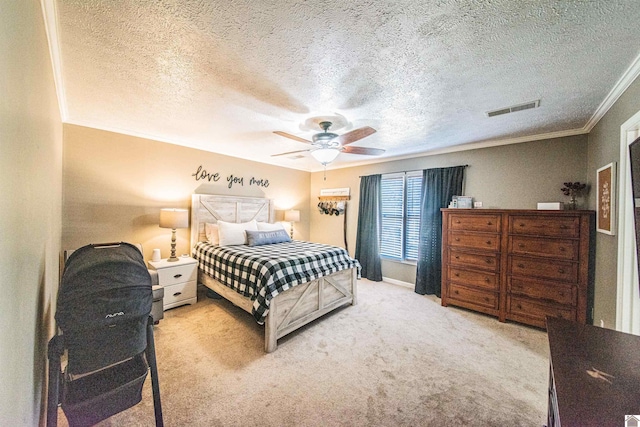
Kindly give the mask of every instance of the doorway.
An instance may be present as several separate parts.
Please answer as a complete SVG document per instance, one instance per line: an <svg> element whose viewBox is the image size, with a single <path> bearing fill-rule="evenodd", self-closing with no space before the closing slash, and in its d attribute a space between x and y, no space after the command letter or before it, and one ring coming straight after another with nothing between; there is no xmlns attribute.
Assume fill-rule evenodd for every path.
<svg viewBox="0 0 640 427"><path fill-rule="evenodd" d="M638 276L638 269L635 233L634 208L629 153L629 145L640 136L640 110L626 122L621 127L619 177L620 175L618 197L619 203L618 226L618 269L616 330L634 334L640 336L640 286Z"/></svg>

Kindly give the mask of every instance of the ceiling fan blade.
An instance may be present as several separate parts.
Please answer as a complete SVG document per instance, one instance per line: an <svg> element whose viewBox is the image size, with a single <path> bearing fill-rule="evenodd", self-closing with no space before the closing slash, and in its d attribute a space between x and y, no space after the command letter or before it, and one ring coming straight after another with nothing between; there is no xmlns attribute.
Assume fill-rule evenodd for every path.
<svg viewBox="0 0 640 427"><path fill-rule="evenodd" d="M305 139L288 133L280 131L275 131L272 133L291 139L301 142L311 144L311 141Z"/></svg>
<svg viewBox="0 0 640 427"><path fill-rule="evenodd" d="M376 130L370 127L366 126L365 127L359 128L346 133L339 136L333 140L343 146L350 144L366 137L376 132Z"/></svg>
<svg viewBox="0 0 640 427"><path fill-rule="evenodd" d="M375 155L380 155L384 153L386 151L383 149L363 147L344 147L342 150L343 153L352 154Z"/></svg>
<svg viewBox="0 0 640 427"><path fill-rule="evenodd" d="M271 157L283 156L298 153L311 151L311 149L307 149L305 150L299 150L282 153L271 155Z"/></svg>

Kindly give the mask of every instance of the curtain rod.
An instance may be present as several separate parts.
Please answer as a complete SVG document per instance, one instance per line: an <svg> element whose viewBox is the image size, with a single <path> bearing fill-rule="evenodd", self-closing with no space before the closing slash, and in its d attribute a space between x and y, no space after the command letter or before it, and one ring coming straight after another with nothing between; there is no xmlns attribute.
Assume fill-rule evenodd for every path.
<svg viewBox="0 0 640 427"><path fill-rule="evenodd" d="M391 174L400 173L416 172L425 170L427 169L419 169L417 170L412 170L393 172L387 172L379 175ZM449 166L452 167L462 167L466 168L470 166L467 164L464 165L454 166ZM364 175L367 176L378 175L376 174L373 174L369 175ZM437 168L426 168L429 169L439 169ZM359 178L362 178L364 176L359 176Z"/></svg>

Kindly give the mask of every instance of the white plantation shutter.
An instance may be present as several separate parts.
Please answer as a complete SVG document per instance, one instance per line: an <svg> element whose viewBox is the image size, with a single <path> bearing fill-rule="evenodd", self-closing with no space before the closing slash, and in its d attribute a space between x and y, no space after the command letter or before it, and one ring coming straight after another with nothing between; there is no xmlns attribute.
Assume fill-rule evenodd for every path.
<svg viewBox="0 0 640 427"><path fill-rule="evenodd" d="M382 221L380 243L380 254L384 257L400 260L417 260L419 239L420 205L422 182L422 175L420 171L411 173L389 174L382 176L381 185L381 199Z"/></svg>
<svg viewBox="0 0 640 427"><path fill-rule="evenodd" d="M403 233L403 199L404 175L383 175L381 181L381 204L382 216L380 242L380 252L381 256L397 259L402 259Z"/></svg>
<svg viewBox="0 0 640 427"><path fill-rule="evenodd" d="M422 174L418 175L407 175L406 180L406 201L405 242L405 254L404 258L410 260L418 260L419 235L422 185Z"/></svg>

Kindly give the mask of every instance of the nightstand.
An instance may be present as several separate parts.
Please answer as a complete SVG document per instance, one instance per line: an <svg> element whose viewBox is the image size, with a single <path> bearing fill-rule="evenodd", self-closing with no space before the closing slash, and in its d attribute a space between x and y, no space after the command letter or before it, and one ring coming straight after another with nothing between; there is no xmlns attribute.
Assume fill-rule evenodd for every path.
<svg viewBox="0 0 640 427"><path fill-rule="evenodd" d="M179 260L174 262L168 262L166 258L159 261L149 261L150 268L156 270L158 274L158 285L164 288L163 310L187 304L195 304L197 300L197 260L190 257L179 257Z"/></svg>

